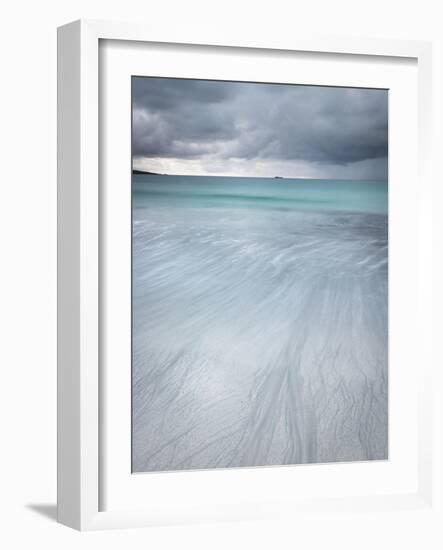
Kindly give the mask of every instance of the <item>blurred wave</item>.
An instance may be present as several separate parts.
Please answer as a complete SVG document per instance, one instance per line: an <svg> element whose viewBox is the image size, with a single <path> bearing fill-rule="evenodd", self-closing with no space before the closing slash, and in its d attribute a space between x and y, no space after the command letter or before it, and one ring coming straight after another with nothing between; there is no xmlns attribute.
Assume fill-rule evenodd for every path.
<svg viewBox="0 0 443 550"><path fill-rule="evenodd" d="M133 471L171 470L380 459L387 458L388 429L387 310L387 185L353 183L301 182L302 203L291 202L284 196L290 192L287 182L267 180L246 181L223 192L223 178L199 178L198 183L169 176L166 180L141 176L135 183L133 219ZM272 195L266 205L253 206L264 193ZM232 201L232 189L244 199ZM352 210L353 203L363 202L358 210ZM363 201L371 193L378 197Z"/></svg>

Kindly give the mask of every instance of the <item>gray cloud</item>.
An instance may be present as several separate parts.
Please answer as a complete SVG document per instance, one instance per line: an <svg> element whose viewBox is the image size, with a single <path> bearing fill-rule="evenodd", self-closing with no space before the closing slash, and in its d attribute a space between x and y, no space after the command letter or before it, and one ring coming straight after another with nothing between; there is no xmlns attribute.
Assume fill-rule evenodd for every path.
<svg viewBox="0 0 443 550"><path fill-rule="evenodd" d="M388 91L380 90L190 80L137 77L133 81L133 147L134 163L143 161L143 166L158 165L179 169L184 166L192 166L191 170L219 173L238 171L242 174L263 175L268 165L271 176L278 169L289 176L308 174L320 177L347 177L383 179L387 176L388 130Z"/></svg>

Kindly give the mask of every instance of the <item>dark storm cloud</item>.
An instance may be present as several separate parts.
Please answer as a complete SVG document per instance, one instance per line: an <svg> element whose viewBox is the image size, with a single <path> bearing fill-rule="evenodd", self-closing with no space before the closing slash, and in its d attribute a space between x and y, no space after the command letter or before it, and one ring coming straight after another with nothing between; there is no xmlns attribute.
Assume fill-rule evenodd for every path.
<svg viewBox="0 0 443 550"><path fill-rule="evenodd" d="M223 82L171 79L133 78L134 119L133 151L134 157L212 160L222 167L224 162L235 160L290 163L298 161L314 165L342 166L367 164L377 166L377 176L380 176L380 165L386 166L388 143L388 100L387 91L376 90Z"/></svg>
<svg viewBox="0 0 443 550"><path fill-rule="evenodd" d="M185 157L195 158L207 153L213 143L235 139L239 134L232 115L233 100L238 86L230 86L226 83L186 80L143 78L135 78L133 82L134 126L133 153L146 156ZM225 116L229 110L229 118Z"/></svg>

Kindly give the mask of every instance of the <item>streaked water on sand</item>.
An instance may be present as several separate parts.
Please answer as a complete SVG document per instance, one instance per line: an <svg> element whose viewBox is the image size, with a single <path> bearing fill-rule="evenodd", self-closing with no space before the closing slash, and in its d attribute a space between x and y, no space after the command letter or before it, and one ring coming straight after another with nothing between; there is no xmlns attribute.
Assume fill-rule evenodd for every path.
<svg viewBox="0 0 443 550"><path fill-rule="evenodd" d="M308 463L387 458L387 183L368 182L156 176L134 176L133 243L133 471L145 471Z"/></svg>

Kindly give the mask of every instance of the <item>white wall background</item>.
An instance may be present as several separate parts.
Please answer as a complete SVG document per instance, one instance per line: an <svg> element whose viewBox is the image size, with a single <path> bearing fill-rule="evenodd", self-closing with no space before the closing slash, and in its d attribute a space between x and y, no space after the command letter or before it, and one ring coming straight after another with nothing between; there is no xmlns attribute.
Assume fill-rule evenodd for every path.
<svg viewBox="0 0 443 550"><path fill-rule="evenodd" d="M201 26L225 31L226 37L253 29L267 35L277 35L282 30L295 33L301 28L324 33L434 40L435 150L437 162L442 147L443 59L443 18L440 1L336 0L273 0L267 3L256 0L163 0L156 2L145 0L91 0L33 1L17 0L2 4L1 45L0 127L2 159L0 163L0 267L1 356L0 415L2 449L0 453L0 545L4 548L96 548L99 544L109 548L192 549L251 548L352 548L381 550L391 548L432 550L443 546L443 518L440 507L433 512L401 512L368 517L361 515L299 519L295 516L291 523L272 522L228 524L80 534L54 523L56 487L56 88L56 27L79 17L144 21L151 25L186 26L190 33ZM434 201L436 216L442 211L443 193L439 189ZM438 222L437 245L443 250L442 224ZM442 170L436 165L434 177L443 185ZM435 281L443 281L442 265L437 265ZM436 326L443 326L441 312L436 307ZM443 305L442 293L438 290L438 303ZM437 394L437 410L442 413Z"/></svg>

